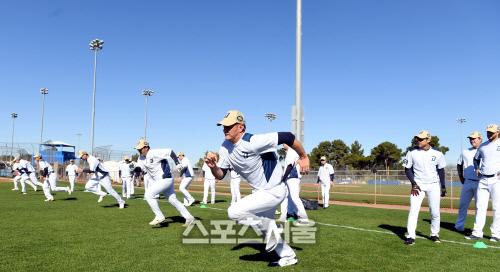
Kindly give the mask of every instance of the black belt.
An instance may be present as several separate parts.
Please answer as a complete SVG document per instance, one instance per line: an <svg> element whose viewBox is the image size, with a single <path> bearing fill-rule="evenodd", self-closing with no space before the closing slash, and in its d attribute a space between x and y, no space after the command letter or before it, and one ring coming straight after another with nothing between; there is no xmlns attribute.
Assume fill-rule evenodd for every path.
<svg viewBox="0 0 500 272"><path fill-rule="evenodd" d="M473 182L478 182L480 180L474 179L467 179L465 180L475 181Z"/></svg>
<svg viewBox="0 0 500 272"><path fill-rule="evenodd" d="M481 174L482 177L489 178L497 176L495 175L497 174L489 175Z"/></svg>

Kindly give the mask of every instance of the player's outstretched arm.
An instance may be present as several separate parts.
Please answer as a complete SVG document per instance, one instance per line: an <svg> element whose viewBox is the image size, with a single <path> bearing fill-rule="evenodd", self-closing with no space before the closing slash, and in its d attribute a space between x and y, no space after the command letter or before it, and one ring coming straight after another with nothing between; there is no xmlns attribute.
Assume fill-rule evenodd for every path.
<svg viewBox="0 0 500 272"><path fill-rule="evenodd" d="M205 161L205 162L210 169L215 178L219 180L223 179L225 175L227 170L225 171L217 166L217 156L215 153L211 152L207 153Z"/></svg>
<svg viewBox="0 0 500 272"><path fill-rule="evenodd" d="M303 172L307 173L309 170L309 166L310 164L308 156L304 149L304 148L300 141L294 139L293 144L289 146L294 150L295 150L299 156L299 160L297 160L297 162L300 166L300 170Z"/></svg>

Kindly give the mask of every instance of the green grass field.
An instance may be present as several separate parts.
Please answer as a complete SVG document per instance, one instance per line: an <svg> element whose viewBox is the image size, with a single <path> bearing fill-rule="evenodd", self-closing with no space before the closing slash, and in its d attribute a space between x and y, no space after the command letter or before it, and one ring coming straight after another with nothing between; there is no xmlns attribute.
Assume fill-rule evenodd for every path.
<svg viewBox="0 0 500 272"><path fill-rule="evenodd" d="M168 203L162 202L161 206L171 223L162 227L152 227L147 224L154 216L143 199L133 199L127 202L127 209L119 210L112 197L106 197L102 203L97 203L97 195L81 192L82 186L71 197L64 193L55 194L55 202L44 202L43 193L30 191L26 196L11 190L11 183L0 183L0 251L2 255L0 271L239 271L257 271L277 269L267 267L269 261L276 257L262 252L263 245L238 245L231 244L187 245L182 243L183 221ZM294 244L299 260L297 265L282 269L290 271L488 271L497 271L500 264L500 246L484 240L490 247L486 249L474 249L471 242L464 239L462 235L451 230L456 215L442 214L441 244L435 244L427 239L418 239L414 246L405 246L401 237L405 231L407 212L403 211L341 206L332 206L325 210L309 211L310 218L317 222L316 244ZM201 209L198 205L188 208L208 228L210 219L226 219L227 197L221 196L215 205L209 205L210 209ZM424 236L429 234L429 213L421 213L417 230ZM469 216L466 227L471 228L473 218ZM490 217L484 232L489 233ZM195 194L196 199L200 199L201 195Z"/></svg>

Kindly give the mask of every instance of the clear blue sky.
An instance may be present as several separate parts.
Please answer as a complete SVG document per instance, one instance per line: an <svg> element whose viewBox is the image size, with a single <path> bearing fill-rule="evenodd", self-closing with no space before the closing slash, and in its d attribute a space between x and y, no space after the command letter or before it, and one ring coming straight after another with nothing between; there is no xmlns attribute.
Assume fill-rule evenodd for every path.
<svg viewBox="0 0 500 272"><path fill-rule="evenodd" d="M83 133L81 144L88 149L91 108L93 56L87 45L94 38L104 39L105 45L98 57L96 128L95 145L113 145L113 149L130 150L143 133L144 103L141 91L148 87L156 92L150 101L149 139L153 147L171 147L196 161L205 150L218 148L223 139L221 129L214 124L230 109L240 109L247 116L249 132L258 133L270 131L270 123L262 116L267 112L275 112L279 117L272 125L272 130L290 130L291 107L294 102L295 36L295 0L273 0L237 1L232 0L146 1L117 1L5 0L0 3L0 22L2 33L0 48L0 83L2 102L0 110L0 141L10 142L11 128L10 112L17 112L16 142L37 142L39 138L41 102L40 88L48 87L44 138L77 144L77 133ZM483 130L488 123L500 122L500 2L493 0L374 1L370 0L303 0L303 100L305 112L305 145L308 152L321 141L341 138L349 144L357 139L364 145L365 153L382 141L391 141L404 149L417 131L425 129L440 137L443 144L451 148L446 160L455 163L460 143L456 117L465 116L464 134L472 130Z"/></svg>

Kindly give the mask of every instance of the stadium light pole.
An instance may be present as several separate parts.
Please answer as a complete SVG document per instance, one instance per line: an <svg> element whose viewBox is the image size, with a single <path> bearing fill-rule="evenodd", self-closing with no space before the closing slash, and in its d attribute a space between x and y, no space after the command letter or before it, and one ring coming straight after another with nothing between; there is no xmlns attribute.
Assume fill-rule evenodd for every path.
<svg viewBox="0 0 500 272"><path fill-rule="evenodd" d="M11 113L12 122L12 126L11 143L11 150L10 154L12 159L13 159L13 149L14 137L15 121L15 120L18 116L18 114L14 112L15 113Z"/></svg>
<svg viewBox="0 0 500 272"><path fill-rule="evenodd" d="M97 59L97 52L101 50L102 50L104 42L104 41L97 39L95 39L90 42L89 47L90 45L90 50L94 51L94 62L93 83L93 98L92 107L92 111L91 138L91 154L95 153L94 152L94 139L95 117L95 110L96 88L96 81Z"/></svg>
<svg viewBox="0 0 500 272"><path fill-rule="evenodd" d="M265 117L270 121L270 129L272 132L272 121L274 121L277 117L277 115L273 113L265 113L264 116Z"/></svg>
<svg viewBox="0 0 500 272"><path fill-rule="evenodd" d="M458 120L456 120L459 125L460 135L460 152L462 152L463 148L463 138L462 140L463 134L463 125L466 121L466 119L462 117L458 118L456 119Z"/></svg>
<svg viewBox="0 0 500 272"><path fill-rule="evenodd" d="M302 28L302 0L297 0L296 15L296 56L295 75L296 73L295 82L295 104L292 110L292 128L298 140L302 142L304 141L303 122L303 113L301 97L302 96L301 85L301 68Z"/></svg>
<svg viewBox="0 0 500 272"><path fill-rule="evenodd" d="M42 95L42 103L41 120L41 124L40 141L40 145L43 144L43 139L44 121L44 115L45 101L45 97L48 93L49 90L46 88L42 88L41 87L40 92Z"/></svg>
<svg viewBox="0 0 500 272"><path fill-rule="evenodd" d="M145 91L144 89L142 94L143 94L145 98L145 119L144 136L144 140L148 139L147 138L147 133L148 115L148 97L152 96L154 92L154 91L146 89Z"/></svg>

